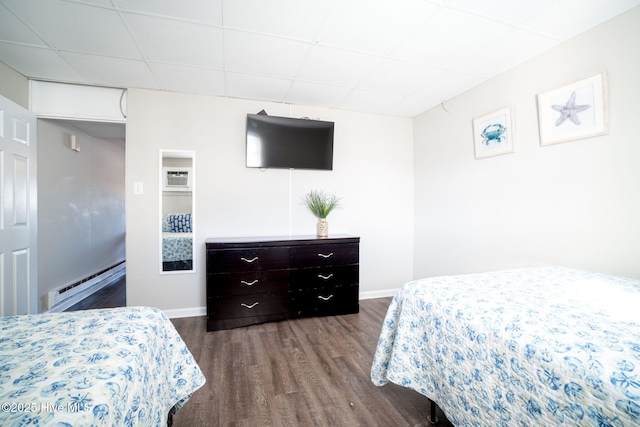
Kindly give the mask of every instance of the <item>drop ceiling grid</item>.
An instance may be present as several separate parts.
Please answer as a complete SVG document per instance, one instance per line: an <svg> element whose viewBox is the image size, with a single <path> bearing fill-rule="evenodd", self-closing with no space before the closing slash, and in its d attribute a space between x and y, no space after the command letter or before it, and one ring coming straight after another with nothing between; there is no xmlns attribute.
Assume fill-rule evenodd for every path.
<svg viewBox="0 0 640 427"><path fill-rule="evenodd" d="M640 0L441 0L187 0L15 0L0 0L0 60L29 78L124 87L134 87L302 104L412 117L503 72L612 17L640 4Z"/></svg>

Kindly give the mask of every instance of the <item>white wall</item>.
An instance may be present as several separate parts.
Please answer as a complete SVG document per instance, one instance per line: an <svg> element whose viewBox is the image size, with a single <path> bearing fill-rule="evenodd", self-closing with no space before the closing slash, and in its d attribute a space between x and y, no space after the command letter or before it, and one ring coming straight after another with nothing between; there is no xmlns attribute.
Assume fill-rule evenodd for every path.
<svg viewBox="0 0 640 427"><path fill-rule="evenodd" d="M0 61L0 94L18 104L24 108L29 108L29 86L28 79L5 64Z"/></svg>
<svg viewBox="0 0 640 427"><path fill-rule="evenodd" d="M125 259L125 208L124 204L125 150L124 141L97 139L89 136L61 122L38 119L38 251L38 288L40 311L46 310L47 292L60 286L67 285L99 272ZM80 153L69 149L69 134L75 134L80 147Z"/></svg>
<svg viewBox="0 0 640 427"><path fill-rule="evenodd" d="M475 272L522 266L560 265L640 278L640 141L638 135L638 117L640 107L640 8L636 8L562 45L447 102L450 113L437 106L414 120L415 156L415 277ZM539 142L536 95L605 70L609 73L610 135L542 147ZM510 105L515 109L516 153L474 161L471 119Z"/></svg>
<svg viewBox="0 0 640 427"><path fill-rule="evenodd" d="M305 193L312 189L324 189L343 197L344 208L329 215L329 234L349 234L361 237L360 291L370 292L396 288L412 278L413 224L413 140L411 119L262 102L131 89L128 98L126 199L127 205L127 301L129 305L150 305L166 310L205 307L204 241L209 237L235 236L306 235L315 234L316 219L299 204ZM249 169L245 167L245 130L247 113L256 113L263 109L273 116L311 117L335 122L334 171L302 171ZM159 275L159 178L158 153L160 149L192 150L196 151L195 180L196 274ZM144 195L133 195L133 182L144 182Z"/></svg>

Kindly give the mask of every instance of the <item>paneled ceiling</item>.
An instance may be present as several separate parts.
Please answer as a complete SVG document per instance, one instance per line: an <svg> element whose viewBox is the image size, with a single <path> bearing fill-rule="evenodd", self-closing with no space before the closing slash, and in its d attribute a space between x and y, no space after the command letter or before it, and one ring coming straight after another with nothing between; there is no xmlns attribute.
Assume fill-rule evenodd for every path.
<svg viewBox="0 0 640 427"><path fill-rule="evenodd" d="M408 117L415 116L639 4L640 0L101 0L0 0L0 60L28 78L54 81L127 88L140 88L307 105Z"/></svg>

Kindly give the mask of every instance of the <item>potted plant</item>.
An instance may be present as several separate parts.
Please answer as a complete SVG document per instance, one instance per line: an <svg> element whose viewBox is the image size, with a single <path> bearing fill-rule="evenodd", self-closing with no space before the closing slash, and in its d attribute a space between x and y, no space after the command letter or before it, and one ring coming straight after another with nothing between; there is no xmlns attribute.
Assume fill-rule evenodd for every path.
<svg viewBox="0 0 640 427"><path fill-rule="evenodd" d="M328 194L322 191L312 190L307 194L303 200L303 202L318 219L317 230L317 237L328 237L328 223L326 219L330 212L336 208L340 207L341 198L333 194Z"/></svg>

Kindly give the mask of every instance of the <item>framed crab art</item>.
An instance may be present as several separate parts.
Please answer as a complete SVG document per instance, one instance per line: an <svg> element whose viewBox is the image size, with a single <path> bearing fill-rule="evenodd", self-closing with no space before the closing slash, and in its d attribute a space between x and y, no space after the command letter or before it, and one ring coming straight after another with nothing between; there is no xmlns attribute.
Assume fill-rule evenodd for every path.
<svg viewBox="0 0 640 427"><path fill-rule="evenodd" d="M514 132L512 118L512 111L511 107L507 107L475 119L473 119L473 129L475 158L480 159L515 152Z"/></svg>
<svg viewBox="0 0 640 427"><path fill-rule="evenodd" d="M606 73L598 74L545 93L538 94L538 110L540 134L540 142L542 146L608 134L609 130Z"/></svg>

